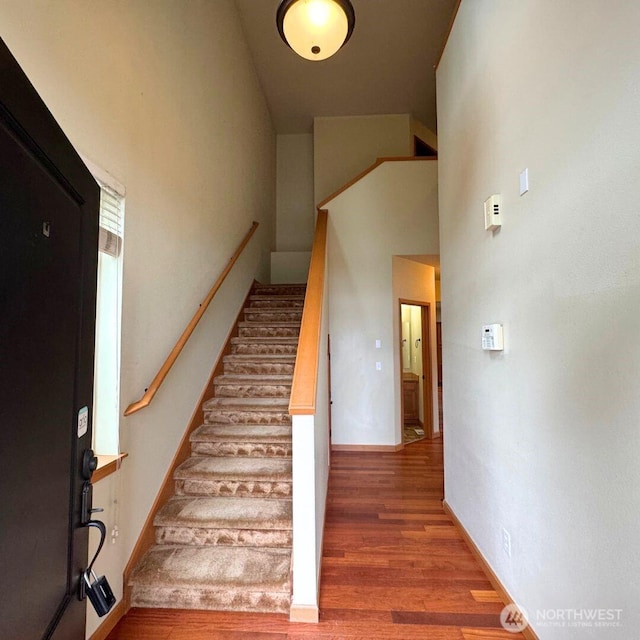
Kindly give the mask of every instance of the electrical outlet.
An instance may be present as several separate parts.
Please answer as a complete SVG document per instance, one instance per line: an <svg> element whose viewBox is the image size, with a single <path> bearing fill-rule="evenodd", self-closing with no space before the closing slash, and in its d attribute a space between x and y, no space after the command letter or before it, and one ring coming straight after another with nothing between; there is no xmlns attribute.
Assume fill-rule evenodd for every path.
<svg viewBox="0 0 640 640"><path fill-rule="evenodd" d="M511 558L511 537L509 532L504 528L502 528L502 546L503 550L508 557Z"/></svg>

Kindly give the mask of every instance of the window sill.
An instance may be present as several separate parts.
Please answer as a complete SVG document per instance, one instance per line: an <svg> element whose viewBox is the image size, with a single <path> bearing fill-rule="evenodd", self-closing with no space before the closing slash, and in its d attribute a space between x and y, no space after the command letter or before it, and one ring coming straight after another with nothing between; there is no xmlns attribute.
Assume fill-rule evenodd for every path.
<svg viewBox="0 0 640 640"><path fill-rule="evenodd" d="M99 481L116 472L120 467L123 459L127 457L128 453L121 453L117 455L97 455L98 461L97 467L92 476L91 480L94 484Z"/></svg>

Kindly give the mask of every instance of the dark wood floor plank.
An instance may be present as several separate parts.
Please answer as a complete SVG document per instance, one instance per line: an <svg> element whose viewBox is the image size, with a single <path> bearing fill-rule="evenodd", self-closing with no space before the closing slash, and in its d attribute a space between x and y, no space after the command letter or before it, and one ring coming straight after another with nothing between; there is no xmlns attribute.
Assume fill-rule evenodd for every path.
<svg viewBox="0 0 640 640"><path fill-rule="evenodd" d="M286 616L216 612L132 609L113 631L107 640L481 640L522 640L522 635L509 633L500 627L499 615L503 605L452 521L442 508L443 486L442 442L421 440L398 452L336 452L332 454L323 549L319 625L290 624Z"/></svg>

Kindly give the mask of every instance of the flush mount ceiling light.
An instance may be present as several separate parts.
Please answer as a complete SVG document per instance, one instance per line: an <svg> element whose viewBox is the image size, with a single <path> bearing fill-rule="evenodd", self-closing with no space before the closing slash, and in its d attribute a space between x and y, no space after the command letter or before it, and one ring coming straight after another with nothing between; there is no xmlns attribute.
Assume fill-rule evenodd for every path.
<svg viewBox="0 0 640 640"><path fill-rule="evenodd" d="M300 56L309 60L317 61L326 59L335 54L349 39L353 31L355 23L355 13L350 0L282 0L278 8L276 18L278 30L284 42Z"/></svg>

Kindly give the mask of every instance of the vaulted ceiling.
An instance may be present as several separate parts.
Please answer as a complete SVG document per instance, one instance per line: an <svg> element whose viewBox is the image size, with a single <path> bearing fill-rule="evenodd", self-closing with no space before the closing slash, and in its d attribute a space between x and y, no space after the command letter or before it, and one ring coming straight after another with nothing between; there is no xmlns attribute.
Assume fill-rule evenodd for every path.
<svg viewBox="0 0 640 640"><path fill-rule="evenodd" d="M280 40L275 21L276 10L280 0L235 0L240 13L243 27L278 133L296 133L311 132L313 116L364 115L402 113L410 113L436 131L435 80L434 66L442 49L457 0L352 0L356 15L356 26L350 41L333 57L321 62L310 62L299 57Z"/></svg>

